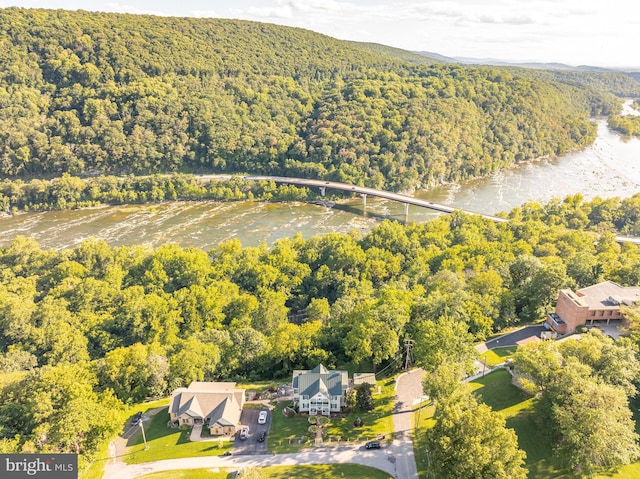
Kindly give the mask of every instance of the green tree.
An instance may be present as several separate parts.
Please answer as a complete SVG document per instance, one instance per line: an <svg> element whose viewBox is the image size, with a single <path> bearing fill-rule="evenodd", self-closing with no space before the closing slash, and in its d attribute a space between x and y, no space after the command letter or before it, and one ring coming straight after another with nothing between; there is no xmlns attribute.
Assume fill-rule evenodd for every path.
<svg viewBox="0 0 640 479"><path fill-rule="evenodd" d="M99 363L98 368L100 381L103 387L113 389L117 397L128 403L138 402L149 396L166 392L166 377L170 371L165 357L152 352L150 348L140 343L137 343L131 346L118 348L106 354L103 360Z"/></svg>
<svg viewBox="0 0 640 479"><path fill-rule="evenodd" d="M441 317L436 321L424 320L420 321L413 337L414 343L413 352L416 364L431 373L444 362L460 364L460 370L464 372L469 373L473 371L473 363L477 355L473 342L473 337L468 331L468 327L464 322L456 321L447 317Z"/></svg>
<svg viewBox="0 0 640 479"><path fill-rule="evenodd" d="M463 400L445 404L438 411L434 427L428 431L429 452L431 453L431 463L436 477L446 479L526 479L528 472L524 465L525 453L518 448L517 436L513 430L505 427L505 419L501 414L493 412L487 405L477 403L471 396Z"/></svg>
<svg viewBox="0 0 640 479"><path fill-rule="evenodd" d="M3 433L5 437L14 435L22 442L27 440L35 444L38 451L54 450L72 453L92 453L102 438L109 437L117 431L122 404L108 392L96 393L94 389L97 383L95 375L84 367L77 364L64 363L56 366L46 366L32 371L15 383L0 390L2 397L0 409L0 417L4 426Z"/></svg>
<svg viewBox="0 0 640 479"><path fill-rule="evenodd" d="M621 388L600 382L592 378L567 376L561 383L562 392L556 396L552 409L552 417L556 424L555 428L560 435L558 455L573 469L583 474L590 475L602 468L628 464L640 457L640 449L638 439L625 391Z"/></svg>
<svg viewBox="0 0 640 479"><path fill-rule="evenodd" d="M187 386L192 382L196 381L211 380L215 378L217 366L220 360L220 352L218 346L210 343L203 343L195 338L190 338L186 340L180 341L179 346L169 357L169 361L172 379L171 384L176 385Z"/></svg>
<svg viewBox="0 0 640 479"><path fill-rule="evenodd" d="M356 396L355 401L355 409L364 412L366 412L373 410L375 406L374 404L371 385L367 383L362 383L355 387Z"/></svg>

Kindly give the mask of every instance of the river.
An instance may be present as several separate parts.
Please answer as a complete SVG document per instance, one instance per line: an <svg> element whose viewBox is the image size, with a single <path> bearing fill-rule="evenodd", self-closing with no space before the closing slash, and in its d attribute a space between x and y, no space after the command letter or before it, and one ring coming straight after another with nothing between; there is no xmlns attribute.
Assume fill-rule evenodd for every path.
<svg viewBox="0 0 640 479"><path fill-rule="evenodd" d="M359 197L331 206L301 203L219 202L173 202L158 204L111 206L81 210L46 212L33 212L0 218L0 246L7 246L18 234L35 238L43 248L69 248L90 237L101 238L113 246L139 244L154 246L169 242L208 250L225 240L237 238L246 246L254 246L264 242L271 244L278 239L301 233L304 237L331 232L344 232L355 229L365 233L385 218L404 220L403 205L391 201L368 198L366 212ZM415 193L422 199L488 214L507 211L529 200L544 202L554 197L562 198L570 194L581 193L587 200L597 197L628 197L640 192L640 139L626 138L607 129L606 120L598 120L598 134L594 144L582 151L569 154L557 159L536 161L500 172L490 177L474 180L458 185L449 185ZM420 222L435 218L439 213L411 206L408 220Z"/></svg>

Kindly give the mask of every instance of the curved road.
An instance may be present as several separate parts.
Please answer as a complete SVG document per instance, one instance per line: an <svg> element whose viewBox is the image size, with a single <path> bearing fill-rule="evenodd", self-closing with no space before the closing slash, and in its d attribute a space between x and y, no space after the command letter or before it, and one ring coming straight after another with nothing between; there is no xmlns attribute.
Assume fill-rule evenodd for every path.
<svg viewBox="0 0 640 479"><path fill-rule="evenodd" d="M418 479L418 475L413 446L413 428L412 419L413 403L423 395L421 379L424 373L423 369L415 369L399 376L396 382L396 395L393 415L395 436L391 449L393 450L396 463L396 473L395 477L399 479Z"/></svg>
<svg viewBox="0 0 640 479"><path fill-rule="evenodd" d="M411 413L413 404L422 394L421 378L423 371L418 369L401 375L396 382L396 394L393 417L395 433L393 443L378 450L366 450L363 445L315 448L291 454L277 454L196 457L164 460L147 463L129 465L122 462L111 462L106 465L103 479L131 479L154 472L198 468L221 468L238 469L244 467L257 467L305 464L337 464L352 463L377 468L397 479L418 479L418 474L413 449Z"/></svg>

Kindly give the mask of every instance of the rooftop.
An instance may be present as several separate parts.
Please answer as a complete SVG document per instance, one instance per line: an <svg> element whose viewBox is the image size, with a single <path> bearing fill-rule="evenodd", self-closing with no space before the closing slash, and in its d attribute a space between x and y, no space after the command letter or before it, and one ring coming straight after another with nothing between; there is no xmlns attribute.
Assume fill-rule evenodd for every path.
<svg viewBox="0 0 640 479"><path fill-rule="evenodd" d="M611 281L604 282L577 290L575 294L579 298L580 302L592 309L617 309L621 304L626 305L630 305L636 302L640 301L640 287L623 287Z"/></svg>

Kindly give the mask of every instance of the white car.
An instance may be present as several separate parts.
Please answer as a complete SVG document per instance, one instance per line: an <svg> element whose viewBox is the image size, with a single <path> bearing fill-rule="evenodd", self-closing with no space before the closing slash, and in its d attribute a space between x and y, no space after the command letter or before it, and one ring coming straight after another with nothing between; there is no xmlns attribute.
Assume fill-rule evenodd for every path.
<svg viewBox="0 0 640 479"><path fill-rule="evenodd" d="M267 411L260 411L258 418L258 424L265 424L267 420Z"/></svg>

